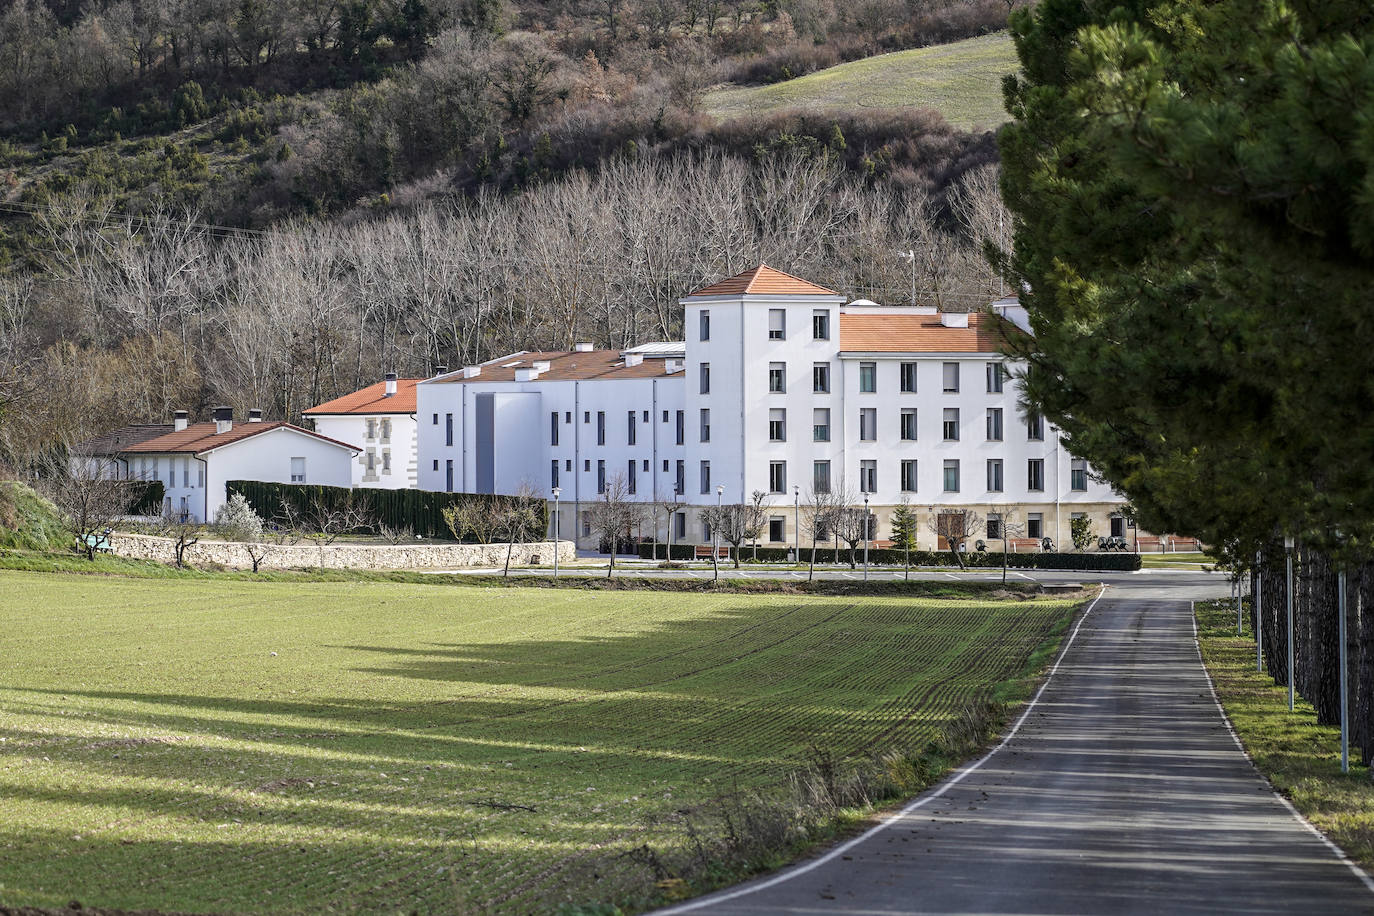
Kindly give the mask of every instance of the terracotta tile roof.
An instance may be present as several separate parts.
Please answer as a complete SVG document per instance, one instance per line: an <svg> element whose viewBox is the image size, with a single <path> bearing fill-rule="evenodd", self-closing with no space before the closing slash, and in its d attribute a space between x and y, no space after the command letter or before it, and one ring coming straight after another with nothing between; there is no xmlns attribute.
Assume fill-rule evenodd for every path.
<svg viewBox="0 0 1374 916"><path fill-rule="evenodd" d="M645 359L636 366L625 366L620 350L593 350L589 351L547 351L525 352L482 364L480 376L464 380L459 372L443 379L438 383L475 383L505 381L514 381L517 368L529 368L537 361L548 361L550 369L537 376L538 381L560 381L606 379L641 379L663 377L684 377L681 368L671 376L665 373L665 359Z"/></svg>
<svg viewBox="0 0 1374 916"><path fill-rule="evenodd" d="M761 264L756 267L737 275L696 290L689 297L757 294L762 295L815 295L838 296L838 293Z"/></svg>
<svg viewBox="0 0 1374 916"><path fill-rule="evenodd" d="M77 454L94 456L114 455L133 445L171 432L174 428L172 424L135 424L112 430L77 444L72 451Z"/></svg>
<svg viewBox="0 0 1374 916"><path fill-rule="evenodd" d="M216 424L212 422L191 424L184 430L176 431L123 448L123 453L183 453L198 454L277 429L284 428L359 452L357 447L281 421L269 422L236 422L227 433L216 433Z"/></svg>
<svg viewBox="0 0 1374 916"><path fill-rule="evenodd" d="M358 414L376 415L383 414L413 414L416 410L415 386L419 379L398 379L395 396L385 397L385 382L379 382L323 403L304 411L304 415L335 415Z"/></svg>
<svg viewBox="0 0 1374 916"><path fill-rule="evenodd" d="M893 314L840 314L840 352L999 352L1005 347L1007 331L1016 329L998 316L983 312L971 312L969 316L969 327L944 327L938 315Z"/></svg>

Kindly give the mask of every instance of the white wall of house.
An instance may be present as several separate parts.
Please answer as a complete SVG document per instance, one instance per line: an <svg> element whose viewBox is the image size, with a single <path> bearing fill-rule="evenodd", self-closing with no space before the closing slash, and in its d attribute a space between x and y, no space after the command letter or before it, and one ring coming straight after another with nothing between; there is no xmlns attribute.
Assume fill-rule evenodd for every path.
<svg viewBox="0 0 1374 916"><path fill-rule="evenodd" d="M162 481L165 489L164 510L181 513L196 521L212 522L218 509L226 500L226 483L231 480L251 480L282 483L303 483L345 487L350 486L353 451L299 431L278 427L198 455L141 453L129 457L129 474L135 479ZM303 468L303 480L293 480L293 468Z"/></svg>
<svg viewBox="0 0 1374 916"><path fill-rule="evenodd" d="M413 414L391 414L361 415L357 414L323 415L306 414L307 418L313 420L315 431L322 435L362 448L353 461L352 483L353 487L396 489L415 488L418 484L418 461L416 447L417 421Z"/></svg>

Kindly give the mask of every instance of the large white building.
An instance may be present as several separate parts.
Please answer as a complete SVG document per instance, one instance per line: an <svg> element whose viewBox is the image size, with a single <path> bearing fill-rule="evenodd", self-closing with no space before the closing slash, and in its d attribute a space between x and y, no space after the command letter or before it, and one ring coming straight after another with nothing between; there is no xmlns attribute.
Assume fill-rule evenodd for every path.
<svg viewBox="0 0 1374 916"><path fill-rule="evenodd" d="M770 494L770 520L765 543L794 544L795 505L814 489L839 488L871 503L881 538L888 536L891 509L904 500L921 516L922 542L935 546L924 519L941 511L969 509L987 517L1010 507L1029 535L1067 545L1071 517L1085 514L1098 534L1123 534L1122 499L1061 446L1056 429L1018 408L1018 384L1001 351L1005 334L1026 332L1025 312L1011 299L984 313L938 313L932 308L883 307L856 301L763 265L682 298L686 341L611 352L581 345L571 352L516 353L416 384L418 484L422 489L511 494L524 484L547 496L559 486L565 508L562 534L594 547L586 509L610 479L620 474L633 497L647 502L676 489L690 506L675 519L674 540L702 542L707 537L696 507L749 500L754 490ZM665 538L661 518L647 528Z"/></svg>

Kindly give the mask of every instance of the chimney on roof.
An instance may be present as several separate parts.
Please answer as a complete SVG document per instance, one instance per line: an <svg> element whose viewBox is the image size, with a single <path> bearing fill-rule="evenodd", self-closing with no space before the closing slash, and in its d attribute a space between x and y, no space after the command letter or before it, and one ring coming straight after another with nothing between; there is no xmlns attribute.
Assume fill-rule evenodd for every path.
<svg viewBox="0 0 1374 916"><path fill-rule="evenodd" d="M174 431L182 431L187 428L189 415L187 410L174 410L173 423Z"/></svg>
<svg viewBox="0 0 1374 916"><path fill-rule="evenodd" d="M624 363L626 367L632 367L640 365L643 361L643 353L626 353L624 356Z"/></svg>
<svg viewBox="0 0 1374 916"><path fill-rule="evenodd" d="M232 429L233 411L232 407L226 406L219 406L213 409L213 417L216 424L216 434L226 433Z"/></svg>
<svg viewBox="0 0 1374 916"><path fill-rule="evenodd" d="M389 372L384 375L385 385L385 397L394 397L397 392L397 374L394 372Z"/></svg>
<svg viewBox="0 0 1374 916"><path fill-rule="evenodd" d="M262 410L258 408L251 408L248 413L248 422L253 423L258 423L262 422Z"/></svg>
<svg viewBox="0 0 1374 916"><path fill-rule="evenodd" d="M462 369L462 376L464 379L477 377L481 372L481 366L467 366Z"/></svg>
<svg viewBox="0 0 1374 916"><path fill-rule="evenodd" d="M443 364L441 364L434 367L434 372L435 376L441 376L447 374L449 367Z"/></svg>
<svg viewBox="0 0 1374 916"><path fill-rule="evenodd" d="M969 312L940 312L941 323L944 327L957 328L965 328L969 327Z"/></svg>
<svg viewBox="0 0 1374 916"><path fill-rule="evenodd" d="M515 380L518 382L529 382L537 379L541 371L532 366L530 367L517 367L515 370Z"/></svg>
<svg viewBox="0 0 1374 916"><path fill-rule="evenodd" d="M589 342L577 342L574 346L574 352L589 352L593 351L594 347L593 343Z"/></svg>

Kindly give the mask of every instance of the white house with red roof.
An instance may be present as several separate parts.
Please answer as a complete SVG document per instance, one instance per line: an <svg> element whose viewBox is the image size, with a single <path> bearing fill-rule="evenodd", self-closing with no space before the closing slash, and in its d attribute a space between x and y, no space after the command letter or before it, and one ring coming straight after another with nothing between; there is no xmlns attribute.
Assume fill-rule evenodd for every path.
<svg viewBox="0 0 1374 916"><path fill-rule="evenodd" d="M283 483L302 483L349 487L352 481L351 467L360 447L284 422L261 422L260 411L250 411L249 422L236 424L230 407L217 407L212 422L190 424L185 411L177 411L171 432L127 445L118 454L130 479L162 481L165 490L164 513L199 522L213 521L220 506L226 501L226 482L239 479Z"/></svg>
<svg viewBox="0 0 1374 916"><path fill-rule="evenodd" d="M416 488L418 481L416 402L416 386L420 379L402 379L388 372L382 381L310 408L302 414L321 435L362 446L352 467L352 487L399 489Z"/></svg>

